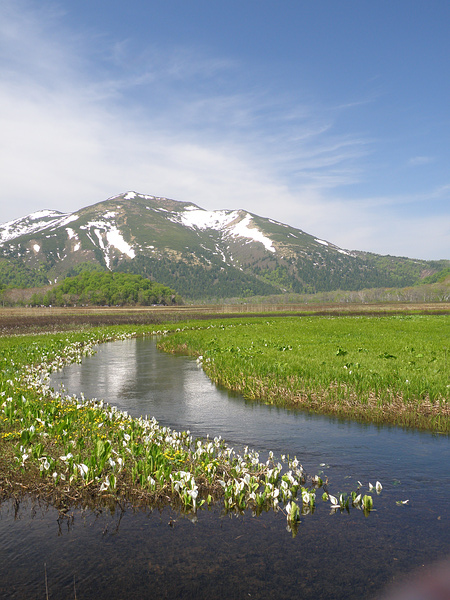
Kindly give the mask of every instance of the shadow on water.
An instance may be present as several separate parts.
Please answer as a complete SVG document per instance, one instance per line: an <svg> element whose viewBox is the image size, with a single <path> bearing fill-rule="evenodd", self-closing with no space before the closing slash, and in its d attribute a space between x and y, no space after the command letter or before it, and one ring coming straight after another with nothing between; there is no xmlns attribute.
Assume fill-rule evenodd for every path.
<svg viewBox="0 0 450 600"><path fill-rule="evenodd" d="M85 396L103 398L134 415L153 415L162 423L176 429L190 429L195 436L220 435L236 449L247 444L261 451L296 455L309 472L324 471L336 491L350 491L359 479L365 485L378 479L383 483L383 494L374 498L376 510L367 518L358 510L330 515L328 506L319 499L314 514L303 516L295 539L287 530L285 516L268 512L256 518L248 512L238 516L222 515L219 507L198 512L196 522L167 508L161 511L107 511L73 510L63 517L54 508L33 504L30 499L18 504L11 500L0 507L0 598L46 598L45 573L50 597L97 599L142 598L276 598L335 599L370 598L402 574L450 554L450 521L447 510L450 487L450 446L448 437L356 424L244 401L241 397L216 388L192 360L158 353L153 340L131 340L102 346L97 355L54 376L53 385L63 384L70 393L84 392Z"/></svg>

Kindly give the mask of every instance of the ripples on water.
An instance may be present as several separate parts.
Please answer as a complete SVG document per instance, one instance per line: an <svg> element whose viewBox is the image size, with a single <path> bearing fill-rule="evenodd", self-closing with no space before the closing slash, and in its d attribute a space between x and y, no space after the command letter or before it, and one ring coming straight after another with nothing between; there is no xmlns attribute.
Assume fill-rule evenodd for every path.
<svg viewBox="0 0 450 600"><path fill-rule="evenodd" d="M219 508L198 512L198 523L170 511L98 513L76 510L61 521L56 510L26 502L17 506L11 500L0 507L0 598L46 598L45 573L50 597L87 599L150 598L300 598L331 599L371 598L388 582L418 566L450 554L450 521L447 510L450 487L450 438L351 423L250 403L213 386L192 360L158 353L152 340L131 340L102 346L96 356L53 377L55 388L62 382L70 393L83 391L86 396L102 398L134 414L154 415L162 423L177 429L190 429L194 435L220 435L237 449L247 444L264 452L296 454L310 473L323 469L334 492L355 489L357 480L383 483L383 494L374 497L376 510L366 519L361 511L332 515L319 498L316 513L303 517L295 539L287 531L284 515L265 514L254 519L249 512L239 517L221 516ZM397 506L395 501L409 499L409 505Z"/></svg>

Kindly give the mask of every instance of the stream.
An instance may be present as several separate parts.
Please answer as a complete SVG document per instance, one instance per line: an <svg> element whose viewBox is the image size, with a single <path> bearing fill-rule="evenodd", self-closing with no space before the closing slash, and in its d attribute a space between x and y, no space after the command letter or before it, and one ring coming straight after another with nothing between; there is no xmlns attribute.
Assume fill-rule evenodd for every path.
<svg viewBox="0 0 450 600"><path fill-rule="evenodd" d="M213 384L193 359L159 353L154 339L143 338L100 345L96 355L52 375L52 386L58 389L62 384L67 392L105 400L134 416L155 416L160 423L177 430L189 430L194 437L220 436L238 452L246 445L259 451L262 461L267 453L296 455L308 473L328 477L330 493L355 490L360 480L365 488L379 480L384 488L380 495L373 493L375 510L367 517L357 509L330 515L329 503L323 503L318 493L315 513L303 516L295 539L286 529L285 515L271 512L253 518L249 510L242 515L223 515L220 507L198 511L196 518L173 513L171 509L105 512L74 510L62 521L54 508L27 501L17 504L11 500L0 505L0 598L47 598L73 598L98 599L141 598L278 598L331 599L374 598L389 584L408 573L450 555L450 437L385 426L371 426L250 402Z"/></svg>

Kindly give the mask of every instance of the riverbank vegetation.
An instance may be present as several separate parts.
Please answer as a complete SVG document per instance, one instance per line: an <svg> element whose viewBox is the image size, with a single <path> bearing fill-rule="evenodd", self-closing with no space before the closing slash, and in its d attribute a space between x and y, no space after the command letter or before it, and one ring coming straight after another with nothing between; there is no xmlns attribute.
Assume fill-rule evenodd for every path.
<svg viewBox="0 0 450 600"><path fill-rule="evenodd" d="M190 512L220 501L225 511L241 511L249 507L256 514L266 510L282 510L286 515L289 527L294 533L301 514L313 513L317 502L326 503L332 511L358 508L368 514L373 506L372 493L381 491L381 485L330 494L326 483L320 477L306 474L296 457L274 457L271 452L263 463L257 452L246 448L242 454L237 453L220 439L193 439L189 431L177 432L161 426L152 418L134 418L100 401L67 395L49 388L48 379L50 373L95 352L96 343L153 333L162 334L181 327L171 323L162 331L143 326L90 329L76 333L5 337L0 338L0 491L4 498L29 493L51 502L64 514L72 505L95 506L121 503L150 506L165 504ZM184 325L191 328L199 324Z"/></svg>
<svg viewBox="0 0 450 600"><path fill-rule="evenodd" d="M213 381L241 393L247 398L274 404L295 406L315 412L381 424L388 423L443 433L450 433L450 364L450 321L448 316L413 315L377 316L330 316L324 317L234 319L204 323L199 329L187 329L166 337L159 342L160 349L172 352L181 352L198 357L205 371Z"/></svg>

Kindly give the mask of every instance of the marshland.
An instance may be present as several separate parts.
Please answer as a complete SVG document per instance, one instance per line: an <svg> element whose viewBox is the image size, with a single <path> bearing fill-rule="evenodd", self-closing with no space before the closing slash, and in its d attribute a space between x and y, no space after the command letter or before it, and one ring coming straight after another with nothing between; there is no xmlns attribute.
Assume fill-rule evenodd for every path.
<svg viewBox="0 0 450 600"><path fill-rule="evenodd" d="M101 327L84 326L82 330L47 334L5 336L0 340L2 365L0 417L1 441L2 539L10 539L16 557L23 557L16 536L29 536L46 551L47 561L32 548L26 550L34 564L30 585L42 588L45 561L55 588L68 595L78 580L78 597L118 597L131 582L126 576L139 540L146 558L138 552L138 591L148 585L146 597L207 595L214 584L224 586L224 597L240 597L247 589L256 597L288 597L300 584L305 597L325 597L335 588L335 597L358 597L365 588L368 597L412 567L448 554L448 517L442 505L449 490L448 315L403 314L391 315L259 316L177 321ZM150 401L140 378L150 371L172 385L172 408L165 400L167 385ZM30 587L3 572L4 586L17 586L15 597L29 597ZM216 394L214 402L226 412L224 420L229 426L238 413L236 430L222 428L209 396ZM201 425L183 409L190 401L208 425ZM370 542L374 547L368 562L357 556ZM86 548L100 566L86 567ZM119 590L104 561L114 563ZM134 395L141 398L139 412L127 398ZM120 363L128 385L118 386ZM426 527L429 539L416 548L414 540L421 539ZM64 557L64 575L58 574L59 554ZM99 580L106 582L105 596L98 595ZM123 569L118 563L116 544L122 549ZM51 532L44 544L40 528ZM283 566L278 555L288 546ZM272 425L270 437L261 434ZM66 389L55 385L61 377Z"/></svg>

